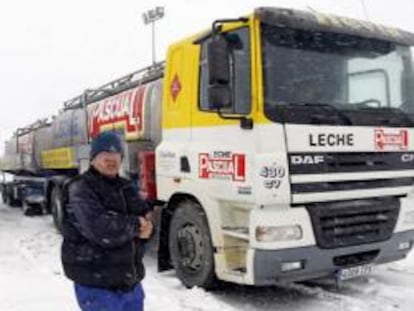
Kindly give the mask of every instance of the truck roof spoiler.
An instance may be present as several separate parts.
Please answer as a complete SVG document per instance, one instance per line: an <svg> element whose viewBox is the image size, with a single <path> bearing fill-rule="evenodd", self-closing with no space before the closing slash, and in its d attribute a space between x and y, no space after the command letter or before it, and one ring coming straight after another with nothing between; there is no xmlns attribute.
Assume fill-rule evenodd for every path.
<svg viewBox="0 0 414 311"><path fill-rule="evenodd" d="M381 40L389 41L403 45L414 46L414 34L409 32L392 27L385 26L367 21L338 16L315 11L305 11L285 8L265 7L255 9L254 14L261 22L275 26L309 30L314 31L334 32Z"/></svg>

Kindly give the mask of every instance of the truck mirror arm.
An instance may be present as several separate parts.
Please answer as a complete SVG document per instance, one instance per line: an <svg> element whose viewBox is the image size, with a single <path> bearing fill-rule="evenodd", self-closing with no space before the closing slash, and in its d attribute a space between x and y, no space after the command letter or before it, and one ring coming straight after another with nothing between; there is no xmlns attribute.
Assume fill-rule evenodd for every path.
<svg viewBox="0 0 414 311"><path fill-rule="evenodd" d="M216 111L218 115L221 119L228 120L240 120L240 127L243 129L249 130L253 129L254 124L253 119L248 117L242 116L232 116L224 115L220 108L217 108Z"/></svg>
<svg viewBox="0 0 414 311"><path fill-rule="evenodd" d="M238 22L247 23L249 19L246 17L239 17L241 18L231 19L221 19L217 20L212 23L212 29L209 31L205 33L200 37L193 41L193 44L201 44L210 38L216 35L221 32L223 23L229 23Z"/></svg>

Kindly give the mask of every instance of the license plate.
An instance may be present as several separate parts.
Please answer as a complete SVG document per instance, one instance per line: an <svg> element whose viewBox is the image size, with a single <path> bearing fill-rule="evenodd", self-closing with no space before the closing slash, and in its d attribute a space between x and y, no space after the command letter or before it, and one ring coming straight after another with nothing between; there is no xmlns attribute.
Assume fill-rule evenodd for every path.
<svg viewBox="0 0 414 311"><path fill-rule="evenodd" d="M361 265L363 266L358 266L350 268L344 269L338 271L337 275L340 280L346 280L365 275L369 274L372 271L373 265Z"/></svg>

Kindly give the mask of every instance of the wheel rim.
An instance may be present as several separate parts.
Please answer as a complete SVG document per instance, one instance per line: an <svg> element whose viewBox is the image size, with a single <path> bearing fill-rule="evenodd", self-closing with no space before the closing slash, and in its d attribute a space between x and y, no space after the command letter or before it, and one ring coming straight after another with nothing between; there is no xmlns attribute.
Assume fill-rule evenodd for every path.
<svg viewBox="0 0 414 311"><path fill-rule="evenodd" d="M187 224L180 228L177 233L178 250L180 257L180 264L185 268L189 270L196 271L200 270L202 268L204 260L204 243L201 232L197 227L192 224Z"/></svg>

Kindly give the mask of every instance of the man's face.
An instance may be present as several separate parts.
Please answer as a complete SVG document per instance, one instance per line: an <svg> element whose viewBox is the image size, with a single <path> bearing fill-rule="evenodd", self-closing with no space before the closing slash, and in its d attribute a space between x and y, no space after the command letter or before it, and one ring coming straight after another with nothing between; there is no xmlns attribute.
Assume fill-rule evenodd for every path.
<svg viewBox="0 0 414 311"><path fill-rule="evenodd" d="M95 169L103 175L109 177L116 177L119 171L121 164L121 154L116 152L110 152L105 151L98 153L93 159L91 163L95 168Z"/></svg>

